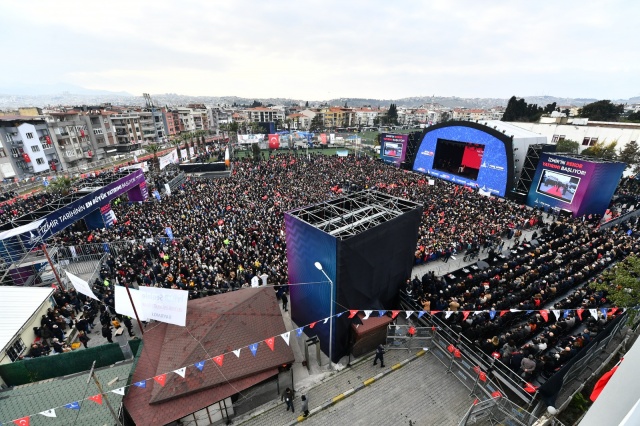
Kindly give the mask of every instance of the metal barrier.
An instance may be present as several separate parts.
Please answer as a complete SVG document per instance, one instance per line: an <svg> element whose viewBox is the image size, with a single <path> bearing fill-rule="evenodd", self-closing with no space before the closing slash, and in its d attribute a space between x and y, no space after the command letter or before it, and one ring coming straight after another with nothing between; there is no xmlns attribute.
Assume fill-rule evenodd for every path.
<svg viewBox="0 0 640 426"><path fill-rule="evenodd" d="M404 350L411 351L415 349L420 349L428 346L432 338L432 333L431 328L425 327L416 327L411 323L407 324L399 325L390 324L387 329L387 336L386 347L390 350Z"/></svg>
<svg viewBox="0 0 640 426"><path fill-rule="evenodd" d="M183 184L186 180L186 175L184 172L180 172L177 176L167 183L172 191L176 188Z"/></svg>
<svg viewBox="0 0 640 426"><path fill-rule="evenodd" d="M472 405L459 423L460 426L484 424L493 425L510 425L529 426L535 423L538 419L527 411L505 398L497 397L478 402Z"/></svg>
<svg viewBox="0 0 640 426"><path fill-rule="evenodd" d="M640 209L639 209L624 214L607 222L601 224L600 228L605 229L610 228L623 222L630 218L635 217L640 215Z"/></svg>

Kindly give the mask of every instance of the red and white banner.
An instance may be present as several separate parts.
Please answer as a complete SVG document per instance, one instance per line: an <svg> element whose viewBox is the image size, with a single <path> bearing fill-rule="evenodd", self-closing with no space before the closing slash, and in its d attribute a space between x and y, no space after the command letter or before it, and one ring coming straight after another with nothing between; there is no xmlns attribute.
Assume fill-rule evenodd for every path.
<svg viewBox="0 0 640 426"><path fill-rule="evenodd" d="M327 135L325 133L321 133L320 136L320 143L324 145L328 144L327 143Z"/></svg>
<svg viewBox="0 0 640 426"><path fill-rule="evenodd" d="M279 135L277 134L269 134L269 149L278 149L280 145L279 139Z"/></svg>

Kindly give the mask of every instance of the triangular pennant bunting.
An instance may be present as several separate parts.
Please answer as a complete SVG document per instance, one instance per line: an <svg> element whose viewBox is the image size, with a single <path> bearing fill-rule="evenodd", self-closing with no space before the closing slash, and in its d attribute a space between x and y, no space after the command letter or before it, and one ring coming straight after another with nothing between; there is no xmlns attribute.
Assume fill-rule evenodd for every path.
<svg viewBox="0 0 640 426"><path fill-rule="evenodd" d="M164 386L166 382L166 374L163 374L153 377L154 381L158 383L160 386Z"/></svg>
<svg viewBox="0 0 640 426"><path fill-rule="evenodd" d="M80 409L80 405L78 401L74 402L64 405L64 407L69 409L78 410Z"/></svg>
<svg viewBox="0 0 640 426"><path fill-rule="evenodd" d="M280 335L287 345L289 346L290 336L290 332L285 332L287 333L283 333Z"/></svg>
<svg viewBox="0 0 640 426"><path fill-rule="evenodd" d="M576 312L580 320L582 321L582 315L584 311L584 309L580 308L581 309L577 309Z"/></svg>
<svg viewBox="0 0 640 426"><path fill-rule="evenodd" d="M452 315L453 311L446 311L445 314L445 318L447 319Z"/></svg>
<svg viewBox="0 0 640 426"><path fill-rule="evenodd" d="M39 414L44 416L47 417L57 417L56 414L55 409L50 409L40 412Z"/></svg>
<svg viewBox="0 0 640 426"><path fill-rule="evenodd" d="M236 349L238 350L234 350L233 352L236 356L237 357L239 358L240 357L240 353L241 349Z"/></svg>
<svg viewBox="0 0 640 426"><path fill-rule="evenodd" d="M185 378L186 372L186 367L182 367L182 368L175 370L173 372L179 375L183 378Z"/></svg>
<svg viewBox="0 0 640 426"><path fill-rule="evenodd" d="M378 312L380 317L385 315L386 311L387 310L379 310Z"/></svg>
<svg viewBox="0 0 640 426"><path fill-rule="evenodd" d="M269 337L271 338L265 339L265 342L269 348L273 351L274 351L275 338L273 337Z"/></svg>
<svg viewBox="0 0 640 426"><path fill-rule="evenodd" d="M368 319L372 312L372 310L365 310L364 313L364 318L362 319Z"/></svg>
<svg viewBox="0 0 640 426"><path fill-rule="evenodd" d="M569 316L570 311L567 309L565 309L563 313L563 317L566 318Z"/></svg>
<svg viewBox="0 0 640 426"><path fill-rule="evenodd" d="M559 319L561 315L561 311L559 310L552 310L553 313L556 319L556 321L559 320Z"/></svg>
<svg viewBox="0 0 640 426"><path fill-rule="evenodd" d="M401 311L397 310L393 310L391 311L392 313L392 319L395 319L399 313Z"/></svg>
<svg viewBox="0 0 640 426"><path fill-rule="evenodd" d="M404 312L406 313L406 319L407 319L415 312L413 311L408 311Z"/></svg>
<svg viewBox="0 0 640 426"><path fill-rule="evenodd" d="M602 314L606 319L607 316L607 308L601 308L600 310Z"/></svg>
<svg viewBox="0 0 640 426"><path fill-rule="evenodd" d="M118 389L111 390L111 392L120 395L124 395L125 393L125 387L120 387L122 388L116 388Z"/></svg>
<svg viewBox="0 0 640 426"><path fill-rule="evenodd" d="M315 326L317 322L314 322L310 324L309 327L309 328L313 329Z"/></svg>
<svg viewBox="0 0 640 426"><path fill-rule="evenodd" d="M463 311L463 321L466 320L470 313L469 311Z"/></svg>
<svg viewBox="0 0 640 426"><path fill-rule="evenodd" d="M501 310L500 313L500 317L501 317L508 313L510 311L506 310Z"/></svg>
<svg viewBox="0 0 640 426"><path fill-rule="evenodd" d="M489 316L490 314L490 319L492 320L494 319L496 315L496 311L492 309L491 311L490 309Z"/></svg>
<svg viewBox="0 0 640 426"><path fill-rule="evenodd" d="M420 311L418 314L418 318L422 318L422 317L425 313L425 311Z"/></svg>
<svg viewBox="0 0 640 426"><path fill-rule="evenodd" d="M323 324L326 324L328 322L329 318L328 316L327 319L326 317L323 321Z"/></svg>
<svg viewBox="0 0 640 426"><path fill-rule="evenodd" d="M544 309L539 311L540 315L545 321L546 322L548 322L548 310Z"/></svg>
<svg viewBox="0 0 640 426"><path fill-rule="evenodd" d="M221 367L223 366L224 354L223 354L212 358L213 361Z"/></svg>
<svg viewBox="0 0 640 426"><path fill-rule="evenodd" d="M301 327L297 329L296 330L297 337L300 337L301 336L303 332L303 328Z"/></svg>
<svg viewBox="0 0 640 426"><path fill-rule="evenodd" d="M93 396L88 397L89 400L93 401L98 404L101 405L102 405L102 394L98 394Z"/></svg>
<svg viewBox="0 0 640 426"><path fill-rule="evenodd" d="M29 426L30 424L30 416L26 416L19 419L13 420L13 423L18 426Z"/></svg>
<svg viewBox="0 0 640 426"><path fill-rule="evenodd" d="M353 318L358 312L358 310L351 310L350 309L348 318Z"/></svg>
<svg viewBox="0 0 640 426"><path fill-rule="evenodd" d="M205 365L205 361L201 361L194 364L194 365L199 371L203 371L204 365Z"/></svg>
<svg viewBox="0 0 640 426"><path fill-rule="evenodd" d="M597 313L597 309L589 309L589 312L592 317L593 318L597 319L598 317Z"/></svg>
<svg viewBox="0 0 640 426"><path fill-rule="evenodd" d="M257 351L258 347L258 343L254 343L254 344L249 345L249 348L254 357L256 356Z"/></svg>

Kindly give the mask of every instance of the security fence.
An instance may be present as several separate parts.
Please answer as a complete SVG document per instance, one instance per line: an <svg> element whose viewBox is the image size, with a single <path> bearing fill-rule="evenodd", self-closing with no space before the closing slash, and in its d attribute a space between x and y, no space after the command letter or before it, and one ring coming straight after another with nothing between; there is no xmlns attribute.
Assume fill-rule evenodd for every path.
<svg viewBox="0 0 640 426"><path fill-rule="evenodd" d="M389 350L405 350L410 351L414 349L419 349L427 347L429 345L432 338L432 332L430 328L424 327L416 327L411 323L402 325L396 324L389 324L387 331L387 335L386 348Z"/></svg>
<svg viewBox="0 0 640 426"><path fill-rule="evenodd" d="M499 397L489 399L480 401L472 405L460 422L458 426L475 425L501 425L528 426L535 423L537 419L525 410L507 399Z"/></svg>

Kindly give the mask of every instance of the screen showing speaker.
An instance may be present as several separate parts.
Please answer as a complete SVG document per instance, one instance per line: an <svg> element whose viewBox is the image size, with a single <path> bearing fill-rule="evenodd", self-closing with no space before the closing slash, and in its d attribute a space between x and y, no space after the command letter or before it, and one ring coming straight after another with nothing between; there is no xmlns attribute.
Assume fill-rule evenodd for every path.
<svg viewBox="0 0 640 426"><path fill-rule="evenodd" d="M547 195L567 203L571 203L579 185L581 178L546 169L543 173L537 188L537 192Z"/></svg>
<svg viewBox="0 0 640 426"><path fill-rule="evenodd" d="M433 168L445 172L470 179L477 180L484 154L485 146L481 144L468 143L438 138L435 150Z"/></svg>

